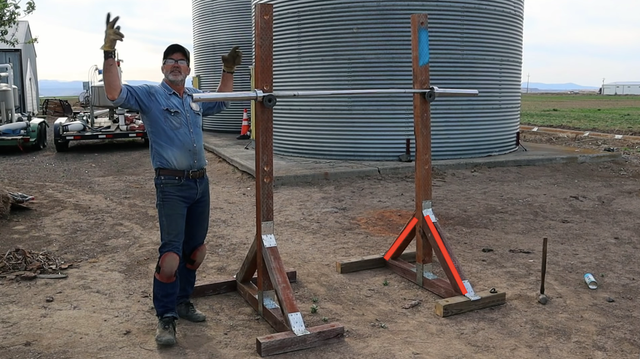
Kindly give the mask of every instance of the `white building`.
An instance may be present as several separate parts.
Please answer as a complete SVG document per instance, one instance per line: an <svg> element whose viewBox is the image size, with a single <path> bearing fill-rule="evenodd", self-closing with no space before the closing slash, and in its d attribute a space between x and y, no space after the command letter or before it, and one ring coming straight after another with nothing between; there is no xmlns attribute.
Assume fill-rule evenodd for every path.
<svg viewBox="0 0 640 359"><path fill-rule="evenodd" d="M603 95L640 95L640 81L635 81L633 82L615 82L603 84Z"/></svg>
<svg viewBox="0 0 640 359"><path fill-rule="evenodd" d="M8 29L8 33L5 38L13 39L14 38L18 40L18 44L14 47L0 42L0 64L12 64L14 73L14 84L18 89L18 100L15 104L19 113L28 113L37 114L39 111L39 91L36 60L36 53L30 28L28 21L18 21L14 28Z"/></svg>

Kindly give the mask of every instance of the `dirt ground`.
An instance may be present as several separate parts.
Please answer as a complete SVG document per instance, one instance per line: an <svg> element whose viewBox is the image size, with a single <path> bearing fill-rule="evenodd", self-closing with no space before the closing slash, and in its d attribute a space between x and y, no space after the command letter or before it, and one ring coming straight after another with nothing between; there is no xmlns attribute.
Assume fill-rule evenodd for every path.
<svg viewBox="0 0 640 359"><path fill-rule="evenodd" d="M477 292L493 288L507 292L507 304L441 319L433 312L437 296L383 268L348 274L336 273L336 262L385 252L413 212L413 176L354 178L274 189L275 234L285 266L297 270L298 281L292 285L307 327L339 321L347 330L344 342L277 356L291 358L640 358L639 320L640 270L638 265L640 202L640 164L637 144L576 139L524 133L524 140L625 151L621 160L612 162L463 170L435 171L433 187L434 210L462 267ZM5 272L0 280L0 358L256 358L256 338L275 332L236 292L194 299L197 307L209 316L205 323L178 322L178 345L170 349L157 348L153 339L156 323L150 295L159 239L152 171L148 151L141 143L73 143L68 153L56 153L51 142L44 151L27 153L3 149L0 155L0 187L36 196L26 210L12 210L8 218L0 219L0 258L19 246L33 253L45 252L71 266L62 272L67 279L28 279ZM239 268L255 234L255 189L253 178L208 153L212 197L208 255L199 273L199 283L230 279ZM546 283L547 305L538 304L542 240L549 239ZM598 290L590 290L582 279L588 271L600 282ZM414 300L421 305L402 309Z"/></svg>

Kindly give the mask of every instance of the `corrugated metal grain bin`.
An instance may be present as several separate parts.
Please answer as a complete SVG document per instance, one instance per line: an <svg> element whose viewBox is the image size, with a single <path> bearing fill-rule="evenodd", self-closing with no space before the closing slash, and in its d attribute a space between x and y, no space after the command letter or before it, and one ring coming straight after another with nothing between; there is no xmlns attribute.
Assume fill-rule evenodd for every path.
<svg viewBox="0 0 640 359"><path fill-rule="evenodd" d="M475 98L441 98L432 104L432 159L476 157L507 153L516 149L516 134L519 128L524 0L386 1L337 0L253 0L252 3L270 3L274 5L274 90L306 90L400 88L412 88L410 15L417 13L428 13L429 25L431 85L446 88L477 89L481 95ZM405 151L405 140L413 136L412 95L384 95L342 97L280 99L274 110L274 150L276 154L316 158L354 160L394 160Z"/></svg>
<svg viewBox="0 0 640 359"><path fill-rule="evenodd" d="M199 77L201 89L207 91L216 91L220 81L222 66L221 55L227 54L233 46L239 46L243 54L243 65L238 67L234 75L234 91L250 91L250 74L249 67L251 63L252 35L251 0L192 0L192 8L194 47L192 65ZM203 118L203 129L221 132L240 133L244 108L250 111L250 102L245 100L240 102L231 102L230 107L221 113Z"/></svg>

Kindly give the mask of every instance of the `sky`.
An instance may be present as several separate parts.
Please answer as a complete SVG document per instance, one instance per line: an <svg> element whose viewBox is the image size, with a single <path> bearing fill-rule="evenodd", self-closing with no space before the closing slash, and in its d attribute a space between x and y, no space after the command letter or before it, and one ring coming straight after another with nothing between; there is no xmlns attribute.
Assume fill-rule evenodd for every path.
<svg viewBox="0 0 640 359"><path fill-rule="evenodd" d="M169 43L181 43L191 50L193 46L191 0L36 0L36 11L24 19L29 21L32 33L38 40L36 47L39 80L88 81L90 68L94 65L102 66L102 52L100 48L103 42L107 11L120 16L119 23L126 39L116 47L122 60L123 80L161 81L160 64L162 51ZM525 0L524 40L522 78L523 82L560 83L574 83L585 86L600 86L603 82L628 81L640 81L640 0Z"/></svg>

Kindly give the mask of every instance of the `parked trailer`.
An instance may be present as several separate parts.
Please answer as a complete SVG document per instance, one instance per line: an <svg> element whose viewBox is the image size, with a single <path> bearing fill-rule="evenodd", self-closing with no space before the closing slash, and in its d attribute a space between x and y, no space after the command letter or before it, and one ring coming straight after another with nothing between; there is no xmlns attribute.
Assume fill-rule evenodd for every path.
<svg viewBox="0 0 640 359"><path fill-rule="evenodd" d="M22 149L27 147L36 150L40 150L47 146L47 128L49 127L45 119L37 118L31 118L29 115L26 119L18 118L18 121L10 124L0 125L0 146L16 146Z"/></svg>
<svg viewBox="0 0 640 359"><path fill-rule="evenodd" d="M26 147L39 150L47 146L47 131L48 125L45 119L37 118L32 118L31 114L24 115L16 113L18 93L17 88L13 83L13 69L11 64L0 64L0 79L7 78L7 83L0 83L0 146L16 146L22 149Z"/></svg>
<svg viewBox="0 0 640 359"><path fill-rule="evenodd" d="M86 90L80 96L83 101L87 98L90 108L88 113L77 113L70 117L61 117L55 121L53 127L54 142L57 152L68 151L70 141L92 140L141 139L148 145L148 137L143 122L138 113L130 113L123 109L116 106L107 98L103 82L97 80L96 75L102 73L94 64L89 71L90 75ZM121 59L117 59L116 63L120 74ZM107 118L99 116L108 114ZM97 111L96 108L103 108Z"/></svg>
<svg viewBox="0 0 640 359"><path fill-rule="evenodd" d="M108 112L109 116L105 118L97 117L104 113L98 110L94 113L79 113L72 117L62 117L57 119L54 123L53 127L54 143L57 151L60 152L68 151L70 141L95 140L134 139L141 139L148 145L148 139L147 134L139 114L135 113L129 113L124 109L115 109L102 110Z"/></svg>

